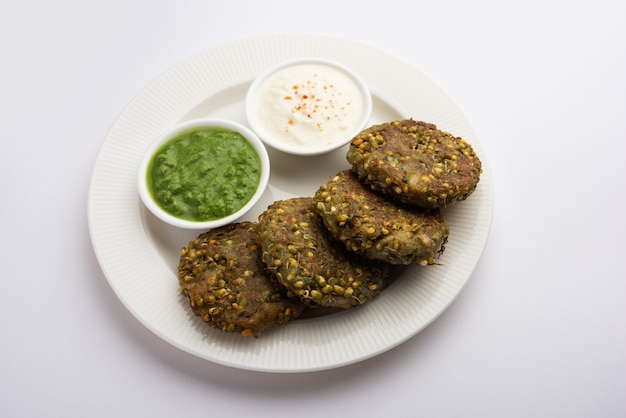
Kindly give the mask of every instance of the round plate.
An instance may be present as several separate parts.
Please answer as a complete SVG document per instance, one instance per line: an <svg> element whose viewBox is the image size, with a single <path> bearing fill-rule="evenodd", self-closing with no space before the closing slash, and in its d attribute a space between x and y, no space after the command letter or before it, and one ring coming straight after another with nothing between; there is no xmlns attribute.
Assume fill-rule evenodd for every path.
<svg viewBox="0 0 626 418"><path fill-rule="evenodd" d="M93 169L88 199L88 220L92 243L103 272L119 299L138 320L164 340L185 351L217 363L238 368L270 372L299 372L329 369L357 362L384 352L414 336L442 313L460 292L477 264L486 242L492 217L492 180L484 152L472 128L460 110L444 92L420 72L389 54L352 41L314 35L275 35L237 41L198 54L180 63L154 80L124 109L105 139ZM467 200L454 205L447 210L451 233L439 265L426 267L410 266L374 301L351 310L305 318L263 333L258 339L212 330L192 314L185 298L179 293L176 273L180 251L198 233L169 227L151 215L141 204L136 187L136 175L143 153L155 139L178 122L199 117L222 117L246 124L244 105L246 90L256 75L280 62L306 56L336 60L357 72L369 85L373 98L372 124L407 118L435 123L439 128L466 139L481 157L484 171L477 189ZM326 155L300 158L269 149L272 168L269 185L263 197L243 220L255 220L273 201L298 196L312 196L319 186L340 170L348 167L345 147Z"/></svg>

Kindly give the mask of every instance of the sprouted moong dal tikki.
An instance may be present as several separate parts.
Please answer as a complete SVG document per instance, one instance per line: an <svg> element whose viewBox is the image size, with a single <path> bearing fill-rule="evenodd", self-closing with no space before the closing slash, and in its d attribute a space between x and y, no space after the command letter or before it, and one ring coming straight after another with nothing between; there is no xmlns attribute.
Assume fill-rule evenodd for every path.
<svg viewBox="0 0 626 418"><path fill-rule="evenodd" d="M464 200L472 194L478 184L482 170L481 162L471 146L464 139L440 130L433 124L406 119L372 126L364 130L353 139L349 147L347 158L360 180L370 185L370 187L404 203L426 208L443 208L455 202Z"/></svg>
<svg viewBox="0 0 626 418"><path fill-rule="evenodd" d="M321 219L315 211L312 198L302 197L273 202L259 218L259 238L263 254L263 259L269 271L294 295L312 304L328 307L348 308L368 302L381 292L389 267L381 263L373 262L349 253L338 243L331 239Z"/></svg>
<svg viewBox="0 0 626 418"><path fill-rule="evenodd" d="M314 196L315 207L332 236L344 244L347 250L364 255L368 258L387 262L393 264L405 265L415 262L422 265L435 264L438 257L443 251L443 247L448 238L449 228L444 212L440 209L422 209L397 202L373 191L366 185L359 181L356 175L348 170L344 170L318 189Z"/></svg>
<svg viewBox="0 0 626 418"><path fill-rule="evenodd" d="M243 335L259 335L262 331L290 321L298 317L305 307L299 299L288 297L286 289L267 273L261 259L261 251L257 241L258 231L258 223L242 222L211 230L200 235L183 249L178 270L179 290L188 300L194 314L200 317L208 326L228 332L239 332Z"/></svg>

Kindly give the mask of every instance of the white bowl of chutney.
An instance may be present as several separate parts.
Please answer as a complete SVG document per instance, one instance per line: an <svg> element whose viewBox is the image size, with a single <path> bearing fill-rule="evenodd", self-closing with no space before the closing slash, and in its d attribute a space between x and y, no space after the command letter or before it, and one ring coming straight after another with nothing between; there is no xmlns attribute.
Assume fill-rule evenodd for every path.
<svg viewBox="0 0 626 418"><path fill-rule="evenodd" d="M265 147L256 134L243 125L229 120L209 118L201 118L180 123L157 139L144 154L138 172L138 189L141 200L150 212L162 221L179 228L188 229L208 230L234 222L252 208L266 189L269 177L270 163Z"/></svg>
<svg viewBox="0 0 626 418"><path fill-rule="evenodd" d="M251 128L265 144L277 150L296 155L317 155L333 151L347 144L368 125L372 110L372 96L364 80L351 69L335 61L319 58L302 58L284 62L269 69L255 79L251 84L246 94L245 107L247 121Z"/></svg>

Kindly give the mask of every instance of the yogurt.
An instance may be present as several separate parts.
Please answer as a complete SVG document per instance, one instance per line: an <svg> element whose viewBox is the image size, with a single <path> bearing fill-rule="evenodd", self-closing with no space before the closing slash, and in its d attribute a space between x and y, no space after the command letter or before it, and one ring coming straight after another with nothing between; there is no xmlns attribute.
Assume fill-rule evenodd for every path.
<svg viewBox="0 0 626 418"><path fill-rule="evenodd" d="M288 149L298 148L307 149L333 148L334 144L344 143L359 132L367 121L371 110L371 98L363 84L359 84L353 76L332 65L320 62L302 62L280 68L258 82L249 111L261 139L277 144L280 150L282 145Z"/></svg>

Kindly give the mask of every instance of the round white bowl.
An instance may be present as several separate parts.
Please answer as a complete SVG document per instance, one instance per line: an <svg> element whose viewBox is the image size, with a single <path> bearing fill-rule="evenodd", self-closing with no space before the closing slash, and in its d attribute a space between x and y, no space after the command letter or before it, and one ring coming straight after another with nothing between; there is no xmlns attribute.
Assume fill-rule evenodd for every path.
<svg viewBox="0 0 626 418"><path fill-rule="evenodd" d="M369 89L364 81L355 72L343 65L331 60L316 58L303 58L284 62L267 70L255 79L250 86L247 92L245 103L246 118L250 127L265 144L273 148L290 154L301 155L317 155L330 152L347 144L360 132L367 126L372 112L372 98ZM324 143L306 143L309 139L300 137L304 143L295 143L284 138L285 133L269 128L266 122L269 118L277 117L281 119L276 124L282 124L289 116L286 109L282 108L279 102L282 98L291 100L291 95L281 93L293 84L289 82L298 80L282 80L279 88L275 89L270 95L265 91L270 78L290 67L302 66L311 65L326 67L336 75L338 79L343 79L352 85L358 93L355 98L362 110L356 114L353 123L348 127L342 128L342 132L336 136L326 136ZM265 93L265 100L270 100L270 104L261 102ZM286 108L291 104L283 103ZM336 123L335 120L327 123Z"/></svg>
<svg viewBox="0 0 626 418"><path fill-rule="evenodd" d="M179 228L188 229L208 230L229 224L235 221L251 209L259 199L267 187L270 170L270 161L265 147L256 134L246 127L238 123L229 120L209 118L203 118L186 121L177 125L153 142L144 155L141 161L138 173L138 192L143 203L151 213L164 222ZM152 197L147 182L147 169L152 158L159 148L175 136L192 129L209 127L220 128L226 130L237 132L243 136L258 154L261 165L260 179L254 194L246 204L237 211L223 218L206 221L193 221L179 218L165 211Z"/></svg>

